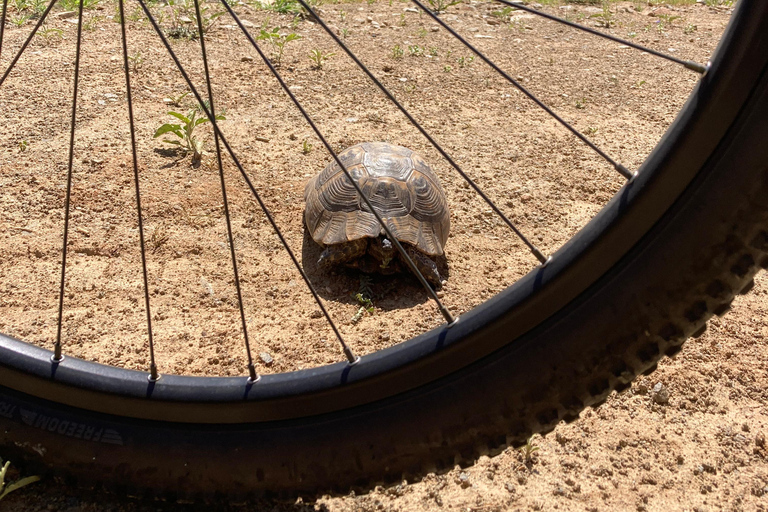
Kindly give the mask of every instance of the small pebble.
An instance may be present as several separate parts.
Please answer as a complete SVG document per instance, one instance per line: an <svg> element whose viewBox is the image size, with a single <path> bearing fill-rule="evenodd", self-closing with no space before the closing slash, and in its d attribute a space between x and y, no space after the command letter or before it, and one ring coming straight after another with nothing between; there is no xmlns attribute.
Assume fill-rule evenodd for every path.
<svg viewBox="0 0 768 512"><path fill-rule="evenodd" d="M653 391L653 401L658 404L665 405L669 403L669 394L668 390L664 387L662 383L659 382L654 386Z"/></svg>
<svg viewBox="0 0 768 512"><path fill-rule="evenodd" d="M260 358L264 364L269 365L273 362L273 358L272 357L269 353L265 352L260 352L259 355Z"/></svg>

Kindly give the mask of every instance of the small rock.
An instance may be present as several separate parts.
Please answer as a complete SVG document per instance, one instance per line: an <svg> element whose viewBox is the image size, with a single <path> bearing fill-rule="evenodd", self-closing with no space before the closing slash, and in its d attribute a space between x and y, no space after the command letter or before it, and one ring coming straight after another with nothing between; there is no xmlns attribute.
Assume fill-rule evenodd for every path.
<svg viewBox="0 0 768 512"><path fill-rule="evenodd" d="M252 28L256 26L251 22L243 19L242 19L241 18L241 22L243 26L247 28Z"/></svg>
<svg viewBox="0 0 768 512"><path fill-rule="evenodd" d="M177 19L183 23L192 23L192 19L186 16L181 16Z"/></svg>
<svg viewBox="0 0 768 512"><path fill-rule="evenodd" d="M755 437L755 444L759 447L765 447L766 441L765 436L762 432L758 432Z"/></svg>
<svg viewBox="0 0 768 512"><path fill-rule="evenodd" d="M403 11L406 12L418 13L419 12L418 9L414 8L404 8Z"/></svg>
<svg viewBox="0 0 768 512"><path fill-rule="evenodd" d="M320 318L323 316L321 311L319 310L313 310L310 314L310 318L317 319L315 318Z"/></svg>
<svg viewBox="0 0 768 512"><path fill-rule="evenodd" d="M267 365L271 365L273 361L272 357L269 353L265 352L261 352L260 351L259 356L263 363Z"/></svg>
<svg viewBox="0 0 768 512"><path fill-rule="evenodd" d="M458 480L462 488L466 488L470 486L469 475L465 472L461 472L458 478Z"/></svg>
<svg viewBox="0 0 768 512"><path fill-rule="evenodd" d="M506 490L510 493L515 493L515 489L516 490L514 486L511 482L506 482L505 485Z"/></svg>
<svg viewBox="0 0 768 512"><path fill-rule="evenodd" d="M358 120L358 118L354 117L350 117L346 119L346 122L351 123L356 123Z"/></svg>
<svg viewBox="0 0 768 512"><path fill-rule="evenodd" d="M711 464L707 463L703 463L702 462L701 467L704 471L712 474L716 474L716 468Z"/></svg>
<svg viewBox="0 0 768 512"><path fill-rule="evenodd" d="M61 19L66 19L75 17L79 13L76 11L64 11L54 15L54 17Z"/></svg>
<svg viewBox="0 0 768 512"><path fill-rule="evenodd" d="M565 435L559 432L556 432L555 438L557 442L561 445L565 445L568 441L568 440Z"/></svg>
<svg viewBox="0 0 768 512"><path fill-rule="evenodd" d="M486 21L487 24L492 25L498 25L502 22L497 18L487 18Z"/></svg>
<svg viewBox="0 0 768 512"><path fill-rule="evenodd" d="M379 336L382 341L387 341L390 339L390 335L388 332L384 332L379 335Z"/></svg>
<svg viewBox="0 0 768 512"><path fill-rule="evenodd" d="M654 386L653 391L653 401L658 404L665 405L669 403L669 393L667 389L659 382Z"/></svg>
<svg viewBox="0 0 768 512"><path fill-rule="evenodd" d="M436 25L434 25L430 27L430 31L433 32L438 32L440 28Z"/></svg>
<svg viewBox="0 0 768 512"><path fill-rule="evenodd" d="M245 56L240 59L242 63L243 62L251 62L254 60L253 57L249 56Z"/></svg>
<svg viewBox="0 0 768 512"><path fill-rule="evenodd" d="M567 493L566 489L563 487L558 485L553 492L554 495L557 496L565 496Z"/></svg>

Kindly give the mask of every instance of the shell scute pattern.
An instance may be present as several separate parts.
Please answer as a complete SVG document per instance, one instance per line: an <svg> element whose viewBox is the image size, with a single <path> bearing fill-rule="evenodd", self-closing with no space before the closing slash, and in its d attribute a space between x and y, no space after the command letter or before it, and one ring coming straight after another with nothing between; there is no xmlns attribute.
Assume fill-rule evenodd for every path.
<svg viewBox="0 0 768 512"><path fill-rule="evenodd" d="M379 142L355 145L338 154L339 159L384 221L394 237L429 257L441 256L449 234L450 220L447 202L438 178L423 159L407 148ZM325 169L307 183L305 190L305 222L313 239L322 246L349 244L361 239L378 239L386 244L384 231L339 165L333 160ZM366 254L365 243L354 243L354 250L349 246L340 246L329 260L350 264L355 263L345 257L357 255L361 258ZM366 253L378 260L380 252L371 245ZM389 265L387 260L382 267Z"/></svg>

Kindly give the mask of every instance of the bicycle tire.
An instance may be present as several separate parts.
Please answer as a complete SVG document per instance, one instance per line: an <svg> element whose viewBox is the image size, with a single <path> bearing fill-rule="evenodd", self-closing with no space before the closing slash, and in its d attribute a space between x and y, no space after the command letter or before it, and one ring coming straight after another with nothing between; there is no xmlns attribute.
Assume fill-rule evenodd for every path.
<svg viewBox="0 0 768 512"><path fill-rule="evenodd" d="M152 384L144 374L68 358L54 365L50 352L0 334L0 450L30 470L63 473L90 485L100 482L127 493L193 499L221 494L234 498L268 494L312 494L362 488L465 464L577 417L582 408L602 402L611 391L625 388L636 375L652 370L661 356L676 354L685 338L702 333L710 315L725 313L736 293L748 290L757 269L768 267L768 48L768 4L759 0L741 0L707 73L695 89L683 110L632 181L575 237L555 254L552 261L469 313L450 329L442 327L392 348L365 357L355 367L343 364L271 376L252 386L242 378L199 378L167 376Z"/></svg>

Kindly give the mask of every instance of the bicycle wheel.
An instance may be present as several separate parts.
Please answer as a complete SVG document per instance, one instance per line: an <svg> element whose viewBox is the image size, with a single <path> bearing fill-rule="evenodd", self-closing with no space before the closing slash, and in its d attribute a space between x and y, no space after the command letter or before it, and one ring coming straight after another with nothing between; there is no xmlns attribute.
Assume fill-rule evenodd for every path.
<svg viewBox="0 0 768 512"><path fill-rule="evenodd" d="M127 492L186 497L228 495L312 493L369 486L471 461L578 416L582 408L601 402L611 391L624 388L636 375L650 370L663 355L674 355L685 338L702 332L708 317L725 312L735 293L747 290L758 267L768 267L768 147L763 143L768 133L768 4L759 0L741 0L710 68L667 133L631 182L577 235L542 266L484 304L465 314L452 328L442 327L399 345L364 357L355 365L341 364L264 377L255 384L243 378L197 378L171 375L149 382L146 373L109 367L72 358L52 364L51 352L0 335L0 447L11 457L24 459L30 468L68 473L89 483L102 482Z"/></svg>

